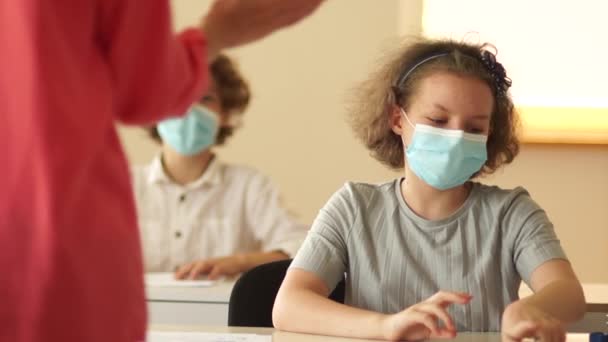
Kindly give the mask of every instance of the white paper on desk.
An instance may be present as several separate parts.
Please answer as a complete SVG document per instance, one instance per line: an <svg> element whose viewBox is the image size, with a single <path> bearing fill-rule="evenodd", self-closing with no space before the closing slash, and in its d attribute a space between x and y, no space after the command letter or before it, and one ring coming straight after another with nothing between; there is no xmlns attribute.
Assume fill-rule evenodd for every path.
<svg viewBox="0 0 608 342"><path fill-rule="evenodd" d="M147 342L272 342L272 336L268 335L244 334L216 333L188 332L175 332L153 331L149 331L147 334Z"/></svg>
<svg viewBox="0 0 608 342"><path fill-rule="evenodd" d="M145 273L145 285L152 287L208 287L212 286L217 282L210 280L176 280L173 273L167 272L163 272L159 273Z"/></svg>
<svg viewBox="0 0 608 342"><path fill-rule="evenodd" d="M589 340L589 334L587 333L568 333L566 337L566 341L569 342L588 342Z"/></svg>
<svg viewBox="0 0 608 342"><path fill-rule="evenodd" d="M588 342L589 340L589 333L568 333L566 336L566 342ZM523 341L526 342L533 342L537 340L538 339L530 338L524 338Z"/></svg>

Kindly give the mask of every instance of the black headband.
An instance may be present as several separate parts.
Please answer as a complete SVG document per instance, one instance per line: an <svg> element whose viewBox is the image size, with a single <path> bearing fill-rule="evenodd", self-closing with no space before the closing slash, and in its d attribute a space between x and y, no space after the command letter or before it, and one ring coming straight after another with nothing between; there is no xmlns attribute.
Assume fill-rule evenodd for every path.
<svg viewBox="0 0 608 342"><path fill-rule="evenodd" d="M492 77L497 96L505 96L513 81L506 75L506 71L501 63L497 62L494 54L484 49L481 53L481 58L480 60L484 65ZM416 69L421 65L437 58L450 55L450 52L439 52L441 53L436 53L423 58L411 67L405 70L398 80L395 86L400 89L408 78L413 72Z"/></svg>

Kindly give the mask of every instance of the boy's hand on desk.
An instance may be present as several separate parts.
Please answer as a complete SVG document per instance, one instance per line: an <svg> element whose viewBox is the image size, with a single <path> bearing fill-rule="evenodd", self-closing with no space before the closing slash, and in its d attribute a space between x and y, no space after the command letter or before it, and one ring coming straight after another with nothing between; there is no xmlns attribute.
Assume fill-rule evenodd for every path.
<svg viewBox="0 0 608 342"><path fill-rule="evenodd" d="M442 291L422 302L414 305L401 312L387 316L384 322L384 331L387 332L385 337L389 340L406 340L410 341L421 340L431 338L452 338L456 336L456 328L452 319L447 312L447 307L453 304L468 304L472 298L469 294L452 292L446 292ZM443 327L439 327L439 321L443 323Z"/></svg>
<svg viewBox="0 0 608 342"><path fill-rule="evenodd" d="M505 310L502 320L502 340L506 342L517 342L521 341L525 338L532 338L544 342L564 342L566 339L566 332L562 322L533 305L525 303L525 300L520 300L509 305Z"/></svg>
<svg viewBox="0 0 608 342"><path fill-rule="evenodd" d="M176 279L196 279L202 276L206 275L208 280L215 280L223 276L228 276L226 277L234 276L247 270L246 261L243 256L227 256L229 257L224 257L205 260L201 260L184 265L177 270L175 274Z"/></svg>

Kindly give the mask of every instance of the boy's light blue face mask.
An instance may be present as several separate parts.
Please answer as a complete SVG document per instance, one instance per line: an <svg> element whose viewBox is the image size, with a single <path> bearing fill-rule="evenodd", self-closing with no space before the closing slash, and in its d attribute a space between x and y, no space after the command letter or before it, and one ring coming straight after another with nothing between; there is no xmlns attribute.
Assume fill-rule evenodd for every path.
<svg viewBox="0 0 608 342"><path fill-rule="evenodd" d="M445 190L464 184L470 177L481 169L487 160L487 152L486 148L487 136L478 134L473 134L458 130L443 129L421 124L412 125L405 112L401 109L402 114L406 120L414 129L412 139L406 150L407 163L412 171L425 182L436 189Z"/></svg>
<svg viewBox="0 0 608 342"><path fill-rule="evenodd" d="M194 105L183 118L173 118L162 121L157 125L158 132L164 143L166 143L179 153L187 156L194 155L210 147L215 143L217 134L219 129L218 115L206 107L199 105Z"/></svg>

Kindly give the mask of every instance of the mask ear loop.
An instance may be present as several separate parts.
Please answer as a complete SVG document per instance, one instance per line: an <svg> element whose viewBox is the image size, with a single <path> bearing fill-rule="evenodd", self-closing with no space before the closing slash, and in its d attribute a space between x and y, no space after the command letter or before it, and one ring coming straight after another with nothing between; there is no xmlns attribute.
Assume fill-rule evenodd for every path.
<svg viewBox="0 0 608 342"><path fill-rule="evenodd" d="M242 126L243 124L243 113L238 111L233 111L229 113L230 117L228 120L228 125L233 128L238 128Z"/></svg>
<svg viewBox="0 0 608 342"><path fill-rule="evenodd" d="M401 113L408 123L413 129L415 129L415 125L409 120L408 115L407 115L402 107L399 107L401 112Z"/></svg>
<svg viewBox="0 0 608 342"><path fill-rule="evenodd" d="M408 116L402 106L398 103L397 99L399 98L399 88L393 85L392 90L392 96L394 96L394 105L399 107L401 114L412 128L414 130L415 130L415 126L410 120ZM403 141L404 147L407 151L408 146ZM412 137L414 133L412 131Z"/></svg>
<svg viewBox="0 0 608 342"><path fill-rule="evenodd" d="M404 110L403 107L399 106L400 112L401 110L401 115L405 118L406 122L412 127L412 138L413 140L414 130L415 132L415 127ZM410 144L406 144L406 142L402 140L403 141L404 149L404 154L407 154L405 153L408 149ZM408 178L406 177L404 177L403 182L406 184L408 184ZM407 163L407 157L404 158L406 158L405 163Z"/></svg>
<svg viewBox="0 0 608 342"><path fill-rule="evenodd" d="M402 107L399 107L401 112L401 114L412 128L412 140L413 138L414 133L415 129L415 126L410 120L408 116ZM405 143L405 141L403 142L405 150L409 149L409 145Z"/></svg>
<svg viewBox="0 0 608 342"><path fill-rule="evenodd" d="M409 119L406 113L403 108L398 102L398 100L400 92L398 87L394 86L393 85L392 90L393 102L395 106L399 107L401 113L411 127L415 129L415 127Z"/></svg>

